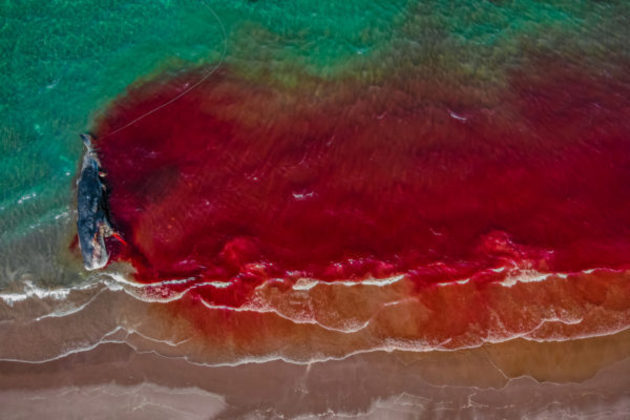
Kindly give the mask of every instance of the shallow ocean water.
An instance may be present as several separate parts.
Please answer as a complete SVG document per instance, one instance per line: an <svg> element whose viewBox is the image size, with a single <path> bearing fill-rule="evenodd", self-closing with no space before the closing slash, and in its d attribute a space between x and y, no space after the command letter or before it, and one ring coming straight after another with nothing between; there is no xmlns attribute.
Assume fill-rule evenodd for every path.
<svg viewBox="0 0 630 420"><path fill-rule="evenodd" d="M346 2L218 1L140 2L6 2L0 5L2 53L0 78L0 410L3 418L39 418L46 412L58 418L234 418L287 417L450 418L626 418L629 410L630 302L629 260L630 200L628 6L619 1L350 1ZM108 240L112 261L103 271L85 272L76 243L76 183L82 150L79 132L95 133L110 195L112 222L128 245Z"/></svg>

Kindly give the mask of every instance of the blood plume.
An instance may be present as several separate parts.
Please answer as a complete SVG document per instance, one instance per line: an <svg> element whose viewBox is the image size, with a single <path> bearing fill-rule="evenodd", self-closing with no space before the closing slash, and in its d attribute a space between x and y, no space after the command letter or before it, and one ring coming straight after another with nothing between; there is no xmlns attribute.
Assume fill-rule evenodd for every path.
<svg viewBox="0 0 630 420"><path fill-rule="evenodd" d="M368 86L357 80L307 80L303 86L288 87L270 79L250 79L226 67L184 96L118 130L169 100L203 75L204 69L194 69L175 76L163 76L133 86L110 106L95 128L102 162L108 173L112 219L130 246L121 248L114 257L131 261L141 282L152 282L176 278L229 281L230 287L201 292L208 302L239 307L259 283L272 279L294 280L303 277L332 281L406 274L422 285L452 281L482 273L479 282L500 279L491 269L513 264L545 272L576 271L594 267L627 268L630 245L630 105L630 85L623 75L610 77L586 68L570 68L557 61L540 59L506 75L506 87L489 100L465 89L456 90L457 80L426 80L414 74Z"/></svg>

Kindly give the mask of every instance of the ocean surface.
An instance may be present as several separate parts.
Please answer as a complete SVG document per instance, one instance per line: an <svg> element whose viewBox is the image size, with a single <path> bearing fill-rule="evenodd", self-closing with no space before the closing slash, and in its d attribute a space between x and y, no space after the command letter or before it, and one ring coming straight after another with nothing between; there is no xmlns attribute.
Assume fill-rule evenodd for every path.
<svg viewBox="0 0 630 420"><path fill-rule="evenodd" d="M46 412L61 418L260 418L270 417L469 418L626 418L630 410L630 133L630 6L622 1L244 1L27 1L0 3L0 412L2 418L40 418ZM84 148L78 134L92 132L105 176L112 225L123 241L107 238L111 261L103 270L85 271L77 241L77 182Z"/></svg>

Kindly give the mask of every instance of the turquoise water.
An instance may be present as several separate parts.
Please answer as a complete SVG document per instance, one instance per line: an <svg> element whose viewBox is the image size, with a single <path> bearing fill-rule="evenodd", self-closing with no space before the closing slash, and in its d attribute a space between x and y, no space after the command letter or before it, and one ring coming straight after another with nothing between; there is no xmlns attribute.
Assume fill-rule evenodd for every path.
<svg viewBox="0 0 630 420"><path fill-rule="evenodd" d="M368 51L384 38L408 2L399 0L378 8L368 1L343 2L338 4L314 2L271 2L223 1L163 1L159 2L95 1L5 1L0 6L3 19L0 38L3 58L0 64L0 245L60 220L72 205L73 184L81 149L78 133L88 129L95 113L137 79L159 71L172 71L205 62L267 61L281 68L289 57L324 75L349 56Z"/></svg>
<svg viewBox="0 0 630 420"><path fill-rule="evenodd" d="M3 57L0 61L0 246L7 246L12 240L71 217L75 176L82 147L77 134L89 128L98 111L135 81L162 71L173 71L208 62L225 62L254 77L260 71L269 72L288 84L299 84L295 69L322 77L334 77L350 67L352 77L384 74L406 65L421 65L431 59L448 69L486 83L500 79L502 70L518 63L523 44L538 48L571 48L598 62L598 52L623 44L628 30L622 19L628 8L621 2L565 1L535 1L467 2L394 0L386 2L359 0L343 2L300 1L120 1L7 1L0 3L0 43Z"/></svg>

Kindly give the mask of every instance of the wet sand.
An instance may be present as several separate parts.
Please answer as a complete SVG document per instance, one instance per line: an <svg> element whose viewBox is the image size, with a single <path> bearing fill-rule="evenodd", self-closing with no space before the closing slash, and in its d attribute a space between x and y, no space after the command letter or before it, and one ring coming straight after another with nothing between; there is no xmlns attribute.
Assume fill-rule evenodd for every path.
<svg viewBox="0 0 630 420"><path fill-rule="evenodd" d="M543 418L623 418L630 413L630 330L615 335L563 342L541 343L519 339L465 350L440 352L370 352L336 360L299 364L278 360L229 366L211 366L192 363L181 358L160 356L153 352L138 352L125 343L111 343L44 363L0 362L0 410L3 418L39 418L47 413L54 413L56 418L75 418L79 414L92 418L218 418L339 416L343 415L376 418L514 418L518 417Z"/></svg>

